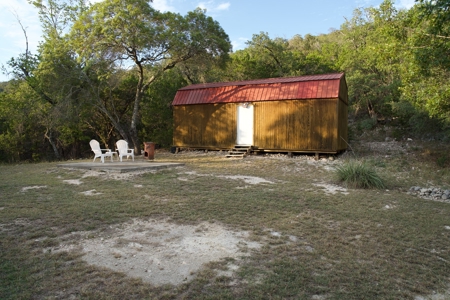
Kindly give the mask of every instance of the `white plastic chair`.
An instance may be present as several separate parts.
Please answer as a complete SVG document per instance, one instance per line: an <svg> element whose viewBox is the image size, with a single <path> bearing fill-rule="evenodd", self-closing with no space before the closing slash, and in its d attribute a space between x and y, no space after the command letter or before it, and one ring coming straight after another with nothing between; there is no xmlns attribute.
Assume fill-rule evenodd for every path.
<svg viewBox="0 0 450 300"><path fill-rule="evenodd" d="M134 161L134 149L129 149L128 146L128 142L124 140L120 140L116 142L116 150L117 150L120 161L121 163L122 161L122 157L124 156L128 157L127 158L131 156L133 161Z"/></svg>
<svg viewBox="0 0 450 300"><path fill-rule="evenodd" d="M100 146L99 142L96 140L91 140L90 143L91 148L95 155L94 158L93 163L97 157L100 157L102 163L104 163L104 158L107 157L111 157L111 161L113 162L113 154L115 153L110 150L112 149L101 149Z"/></svg>

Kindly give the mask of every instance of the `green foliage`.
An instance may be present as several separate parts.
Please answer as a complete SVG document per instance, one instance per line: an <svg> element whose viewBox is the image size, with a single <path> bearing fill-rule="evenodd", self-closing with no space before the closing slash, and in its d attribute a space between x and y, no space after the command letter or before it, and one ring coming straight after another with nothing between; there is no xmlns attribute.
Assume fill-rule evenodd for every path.
<svg viewBox="0 0 450 300"><path fill-rule="evenodd" d="M446 11L442 9L444 5L448 5L448 1L420 1L422 5L417 5L408 11L407 17L404 20L405 27L411 28L407 38L403 39L408 48L407 56L407 63L404 64L402 71L403 86L401 88L403 99L411 103L416 107L426 112L432 117L446 120L447 125L450 121L450 84L444 79L450 77L450 24L447 22L442 23L440 20L449 16L447 7Z"/></svg>
<svg viewBox="0 0 450 300"><path fill-rule="evenodd" d="M293 76L312 74L329 73L339 71L332 62L320 51L321 45L327 42L318 39L320 38L308 35L304 38L300 36L296 36L290 40L280 38L270 39L267 33L262 32L258 34L254 34L246 49L240 50L230 55L231 60L223 75L222 80L247 80L251 79Z"/></svg>
<svg viewBox="0 0 450 300"><path fill-rule="evenodd" d="M403 126L407 126L412 117L417 114L417 110L410 102L404 101L401 101L397 102L392 102L391 105L393 114L396 118L396 120L399 124Z"/></svg>
<svg viewBox="0 0 450 300"><path fill-rule="evenodd" d="M338 181L344 183L347 187L368 189L375 188L380 189L385 188L385 184L381 177L377 173L374 168L368 165L367 163L358 161L351 161L343 164L343 165L336 167L335 175Z"/></svg>
<svg viewBox="0 0 450 300"><path fill-rule="evenodd" d="M377 119L375 118L367 118L369 119L364 119L359 122L358 125L358 129L362 130L363 131L372 130L377 124Z"/></svg>
<svg viewBox="0 0 450 300"><path fill-rule="evenodd" d="M42 142L42 136L40 133L45 132L45 128L43 124L49 105L35 101L39 98L26 82L21 82L12 82L5 87L5 91L0 94L0 160L8 162L31 161L35 160L40 157L45 157L47 149Z"/></svg>
<svg viewBox="0 0 450 300"><path fill-rule="evenodd" d="M140 135L144 141L151 141L163 147L169 147L173 145L172 141L173 135L173 116L171 104L178 89L186 85L186 82L182 76L181 72L175 69L165 73L164 75L155 82L154 88L148 91L148 95L143 102L141 107L142 119L142 125L140 129Z"/></svg>
<svg viewBox="0 0 450 300"><path fill-rule="evenodd" d="M390 112L388 103L398 101L400 97L399 86L401 86L401 81L398 75L403 53L397 36L402 34L401 30L394 30L401 27L398 18L402 16L396 10L392 1L386 1L381 4L379 9L369 8L356 10L352 19L345 22L341 27L341 32L344 36L338 62L340 66L347 74L347 80L349 88L349 100L354 107L356 113L362 113L371 117L377 116L389 116Z"/></svg>
<svg viewBox="0 0 450 300"><path fill-rule="evenodd" d="M137 78L134 89L136 94L130 103L132 107L130 112L128 124L117 118L116 113L104 104L106 99L97 96L97 104L108 117L122 137L127 140L137 153L141 147L138 132L138 128L141 123L140 114L141 104L146 92L159 77L165 72L192 59L215 60L219 57L225 59L231 49L231 44L227 35L217 22L210 17L206 16L205 11L200 9L190 12L185 16L169 12L163 13L156 10L146 0L110 0L96 3L83 13L71 29L71 43L79 56L79 60L95 69L107 65L103 77L96 78L101 82L109 79L122 64L133 64L131 71ZM108 84L110 89L114 85Z"/></svg>
<svg viewBox="0 0 450 300"><path fill-rule="evenodd" d="M420 2L421 6L419 6L420 12L420 16L430 21L432 25L431 30L436 33L441 33L447 29L448 29L448 25L450 21L450 13L449 9L450 5L450 0L416 0L416 2Z"/></svg>
<svg viewBox="0 0 450 300"><path fill-rule="evenodd" d="M431 117L424 109L419 109L409 102L403 100L395 103L391 103L392 107L393 114L394 120L394 125L399 126L399 128L396 129L404 132L401 134L408 132L410 136L414 135L418 136L432 132L437 133L443 128L445 127L445 122L437 118Z"/></svg>

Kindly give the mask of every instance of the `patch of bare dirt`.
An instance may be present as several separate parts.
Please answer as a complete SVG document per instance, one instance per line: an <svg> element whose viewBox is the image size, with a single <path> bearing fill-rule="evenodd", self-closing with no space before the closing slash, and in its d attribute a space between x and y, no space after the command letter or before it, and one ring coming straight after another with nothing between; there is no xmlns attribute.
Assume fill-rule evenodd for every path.
<svg viewBox="0 0 450 300"><path fill-rule="evenodd" d="M40 189L47 188L47 186L25 186L27 187L23 187L21 190L22 192L26 192L26 191L34 189Z"/></svg>
<svg viewBox="0 0 450 300"><path fill-rule="evenodd" d="M88 170L90 171L86 171L83 175L82 178L91 177L104 177L105 179L122 180L127 180L140 175L147 173L154 173L157 171L155 170L147 170L137 171L123 172L125 173L120 172L110 171L111 172L102 171Z"/></svg>
<svg viewBox="0 0 450 300"><path fill-rule="evenodd" d="M84 254L83 259L90 264L101 267L105 267L131 276L140 278L144 281L157 285L169 284L176 285L192 280L197 272L207 263L227 258L237 258L248 255L251 249L260 249L261 244L248 239L248 232L237 232L228 230L220 225L204 222L198 225L178 225L167 221L155 220L143 220L135 219L128 223L112 227L108 233L100 233L92 239L92 233L84 232L73 234L71 238L67 238L69 242L56 247L43 250L52 252L67 251L80 251ZM231 263L226 274L230 275L239 268Z"/></svg>
<svg viewBox="0 0 450 300"><path fill-rule="evenodd" d="M69 180L63 180L64 183L75 185L78 185L82 184L82 181L78 179L73 179Z"/></svg>
<svg viewBox="0 0 450 300"><path fill-rule="evenodd" d="M94 188L93 190L90 190L83 192L80 193L87 196L91 196L100 195L104 193L97 192Z"/></svg>
<svg viewBox="0 0 450 300"><path fill-rule="evenodd" d="M234 176L206 174L201 174L194 171L190 171L192 172L177 173L180 175L192 175L201 177L202 176L208 177L215 176L219 178L223 178L235 180L242 180L244 183L249 184L255 185L264 183L273 184L274 182L259 177L251 176L236 175ZM189 181L189 179L185 177L179 177L178 179L181 181Z"/></svg>
<svg viewBox="0 0 450 300"><path fill-rule="evenodd" d="M345 195L348 195L349 193L347 189L336 185L324 183L318 183L316 184L312 184L315 186L321 187L323 188L325 193L328 194L335 194L339 192Z"/></svg>

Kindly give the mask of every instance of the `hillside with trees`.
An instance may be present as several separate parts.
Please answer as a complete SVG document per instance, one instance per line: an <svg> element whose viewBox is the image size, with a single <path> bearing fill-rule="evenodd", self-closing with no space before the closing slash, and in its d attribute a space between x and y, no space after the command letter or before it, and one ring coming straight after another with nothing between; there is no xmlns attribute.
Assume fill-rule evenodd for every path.
<svg viewBox="0 0 450 300"><path fill-rule="evenodd" d="M146 1L109 1L88 5L83 0L76 5L57 0L41 1L32 2L39 10L44 37L36 53L25 52L19 56L3 63L5 71L13 75L14 79L0 85L0 162L33 161L77 158L90 155L89 140L95 138L111 148L117 139L126 139L138 152L142 141L152 141L164 147L170 147L172 139L172 119L171 102L177 90L188 84L329 73L334 72L345 72L349 89L350 113L353 129L369 130L387 124L396 128L396 138L402 138L405 132L410 137L437 139L448 142L450 138L450 31L450 0L420 0L409 10L396 9L393 0L386 0L378 7L360 8L337 29L323 35L296 35L289 39L269 37L269 33L255 33L245 49L232 52L228 36L218 23L199 9L182 16L178 14L158 12Z"/></svg>

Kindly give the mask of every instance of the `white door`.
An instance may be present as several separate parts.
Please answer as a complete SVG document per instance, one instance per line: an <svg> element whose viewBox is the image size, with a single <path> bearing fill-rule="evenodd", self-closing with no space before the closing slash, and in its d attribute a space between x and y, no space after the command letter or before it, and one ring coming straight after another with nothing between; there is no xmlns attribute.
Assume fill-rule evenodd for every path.
<svg viewBox="0 0 450 300"><path fill-rule="evenodd" d="M250 104L239 104L237 112L237 145L253 145L253 124L254 110L254 106Z"/></svg>

